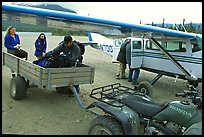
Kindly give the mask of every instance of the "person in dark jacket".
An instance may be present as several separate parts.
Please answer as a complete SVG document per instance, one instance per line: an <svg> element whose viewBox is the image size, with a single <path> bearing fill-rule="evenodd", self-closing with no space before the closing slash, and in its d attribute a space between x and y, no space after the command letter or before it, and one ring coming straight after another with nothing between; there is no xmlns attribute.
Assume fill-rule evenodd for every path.
<svg viewBox="0 0 204 137"><path fill-rule="evenodd" d="M22 49L19 48L21 48L21 44L19 35L17 34L16 33L16 28L13 26L9 26L7 29L4 39L4 45L7 49L7 52L16 56L20 58L25 58L27 61L28 57L28 53ZM13 70L11 70L12 76L13 77L15 77L15 74Z"/></svg>
<svg viewBox="0 0 204 137"><path fill-rule="evenodd" d="M40 59L43 55L43 53L46 53L47 44L46 37L44 33L41 33L35 42L35 50L36 48L34 55L38 58L36 59Z"/></svg>
<svg viewBox="0 0 204 137"><path fill-rule="evenodd" d="M81 54L79 46L75 43L74 44L71 36L65 36L64 39L64 41L61 41L58 46L54 49L46 53L45 56L54 56L59 55L62 51L63 53L66 57L67 58L65 58L68 65L68 66L73 67L71 66L76 66L76 65L79 60L81 56Z"/></svg>
<svg viewBox="0 0 204 137"><path fill-rule="evenodd" d="M116 74L116 79L126 79L125 75L126 63L127 65L126 58L126 46L129 42L130 44L130 40L127 39L121 46L121 47L116 60L119 61L119 65L118 70Z"/></svg>
<svg viewBox="0 0 204 137"><path fill-rule="evenodd" d="M77 44L73 42L73 40L71 36L65 36L64 39L64 41L61 41L58 46L54 49L46 53L45 56L54 56L59 55L62 51L65 56L65 60L68 67L72 67L74 66L76 67L78 62L79 62L81 55L80 47ZM79 85L74 85L75 89L76 87L77 92L79 92Z"/></svg>
<svg viewBox="0 0 204 137"><path fill-rule="evenodd" d="M127 44L126 49L126 60L128 64L129 68L128 78L128 82L132 82L132 85L135 86L138 84L138 80L137 82L139 76L140 70L140 68L131 68L131 44ZM134 72L134 76L133 74Z"/></svg>

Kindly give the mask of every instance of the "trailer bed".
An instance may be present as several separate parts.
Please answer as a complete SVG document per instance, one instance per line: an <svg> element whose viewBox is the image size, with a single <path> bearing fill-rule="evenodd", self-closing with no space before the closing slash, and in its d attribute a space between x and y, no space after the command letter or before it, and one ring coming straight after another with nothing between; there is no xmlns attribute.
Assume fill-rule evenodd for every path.
<svg viewBox="0 0 204 137"><path fill-rule="evenodd" d="M3 65L4 65L13 70L18 74L36 85L40 88L44 88L51 89L57 87L63 87L71 85L91 84L94 82L94 76L95 70L93 67L83 64L82 64L78 67L55 68L44 68L33 63L17 57L9 53L3 52Z"/></svg>

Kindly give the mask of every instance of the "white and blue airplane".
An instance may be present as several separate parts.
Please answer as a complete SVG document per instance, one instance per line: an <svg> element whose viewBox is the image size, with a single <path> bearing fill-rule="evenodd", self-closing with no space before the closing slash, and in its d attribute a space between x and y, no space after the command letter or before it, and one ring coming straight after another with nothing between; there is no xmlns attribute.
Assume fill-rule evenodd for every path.
<svg viewBox="0 0 204 137"><path fill-rule="evenodd" d="M95 18L88 16L83 16L66 12L50 10L46 9L42 9L31 7L20 6L14 5L2 4L2 19L3 21L8 19L8 16L18 16L24 23L31 24L35 24L35 20L36 21L40 19L45 22L52 22L48 23L49 27L57 27L65 29L80 30L91 32L99 32L102 30L116 30L120 32L132 36L127 39L131 39L131 68L139 67L142 69L159 74L151 81L151 84L154 84L161 76L165 75L183 79L185 79L191 84L197 86L202 80L202 35L198 34L185 32L152 26L147 25L135 24L128 23ZM97 47L110 54L113 55L113 61L114 61L118 53L119 48L123 41L119 39L117 40L112 40L105 37L99 34L95 33L89 33L88 35L91 43L98 43L99 45ZM99 41L95 41L95 37L98 37Z"/></svg>

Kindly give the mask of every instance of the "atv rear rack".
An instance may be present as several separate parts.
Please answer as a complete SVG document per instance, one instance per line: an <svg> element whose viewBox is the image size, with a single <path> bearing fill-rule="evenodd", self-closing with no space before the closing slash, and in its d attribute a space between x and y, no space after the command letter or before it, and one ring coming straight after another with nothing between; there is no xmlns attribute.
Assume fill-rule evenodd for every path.
<svg viewBox="0 0 204 137"><path fill-rule="evenodd" d="M114 84L108 85L96 88L92 90L90 95L89 95L90 97L95 99L99 101L110 105L116 107L122 107L125 105L121 102L121 98L125 96L132 95L136 92L134 89L127 87L123 86L122 87L120 83L116 83Z"/></svg>

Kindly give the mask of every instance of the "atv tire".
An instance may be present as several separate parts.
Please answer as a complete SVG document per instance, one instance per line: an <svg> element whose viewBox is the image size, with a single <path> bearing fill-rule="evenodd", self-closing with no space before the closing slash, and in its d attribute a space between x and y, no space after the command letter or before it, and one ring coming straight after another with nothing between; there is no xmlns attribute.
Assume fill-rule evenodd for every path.
<svg viewBox="0 0 204 137"><path fill-rule="evenodd" d="M96 117L91 123L89 129L89 135L124 135L124 132L122 127L119 121L114 118L110 116L104 115L103 115Z"/></svg>
<svg viewBox="0 0 204 137"><path fill-rule="evenodd" d="M202 122L198 123L196 123L192 125L185 131L183 135L202 135Z"/></svg>
<svg viewBox="0 0 204 137"><path fill-rule="evenodd" d="M11 97L17 100L19 100L25 98L27 94L27 84L24 77L19 76L15 76L17 77L13 77L11 80L10 85L10 93Z"/></svg>
<svg viewBox="0 0 204 137"><path fill-rule="evenodd" d="M150 97L152 97L153 91L153 87L150 83L146 81L142 81L141 84L140 82L137 88L137 89L139 92L149 96Z"/></svg>

